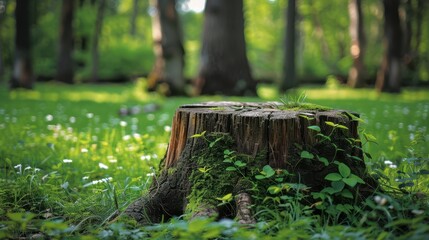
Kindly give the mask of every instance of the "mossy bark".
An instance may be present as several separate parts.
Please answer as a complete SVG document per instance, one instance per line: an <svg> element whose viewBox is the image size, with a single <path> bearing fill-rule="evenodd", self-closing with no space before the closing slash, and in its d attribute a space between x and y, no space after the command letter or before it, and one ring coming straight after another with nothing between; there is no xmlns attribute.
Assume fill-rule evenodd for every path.
<svg viewBox="0 0 429 240"><path fill-rule="evenodd" d="M327 164L319 159L323 157L332 161L340 161L350 167L352 173L364 179L367 183L359 185L360 196L367 196L376 184L367 177L357 129L358 123L352 115L338 110L300 110L296 108L292 110L281 109L282 105L278 103L209 102L200 104L184 105L179 108L174 116L170 141L166 155L160 165L160 169L147 196L140 199L129 206L125 213L143 223L159 222L168 218L185 214L191 217L201 216L226 217L236 217L240 223L253 223L254 219L249 209L251 203L250 190L254 185L255 176L263 166L269 164L272 168L286 170L294 175L288 181L305 184L313 191L319 191L331 183L323 179L327 174L337 171L335 164ZM225 160L224 150L234 153L235 161L240 161L239 167ZM219 199L231 193L233 198L220 205ZM315 157L311 158L301 156L303 150L310 153ZM237 170L225 171L233 165ZM318 126L318 131L307 127ZM175 171L168 171L174 167Z"/></svg>

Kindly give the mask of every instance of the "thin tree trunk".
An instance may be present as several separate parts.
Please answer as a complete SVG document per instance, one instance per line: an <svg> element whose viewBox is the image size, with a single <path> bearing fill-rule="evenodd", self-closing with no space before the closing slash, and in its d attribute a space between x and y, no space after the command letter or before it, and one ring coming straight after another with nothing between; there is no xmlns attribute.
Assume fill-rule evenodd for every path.
<svg viewBox="0 0 429 240"><path fill-rule="evenodd" d="M136 23L139 10L139 0L133 0L133 5L131 17L130 22L130 34L131 36L135 36L136 34Z"/></svg>
<svg viewBox="0 0 429 240"><path fill-rule="evenodd" d="M74 4L74 0L63 0L62 3L61 21L60 28L60 45L58 61L57 78L58 81L66 83L73 84L74 70L74 65L72 56L73 52L73 26Z"/></svg>
<svg viewBox="0 0 429 240"><path fill-rule="evenodd" d="M12 89L21 87L30 89L33 88L33 84L34 78L32 68L31 52L31 48L30 17L30 5L28 0L16 0L15 17L15 30L16 28L15 37L15 57L13 69L13 73L12 78L10 82L10 88Z"/></svg>
<svg viewBox="0 0 429 240"><path fill-rule="evenodd" d="M249 63L246 54L246 46L244 34L243 0L230 1L226 0L206 0L205 15L199 76L196 82L196 87L197 93L204 94L246 95L256 95L256 84L252 77Z"/></svg>
<svg viewBox="0 0 429 240"><path fill-rule="evenodd" d="M149 76L148 87L149 90L154 90L159 83L163 83L167 85L166 95L182 95L186 92L184 90L185 84L183 76L184 60L184 52L179 16L176 9L176 0L153 0L152 4L157 10L152 19L152 23L154 46L154 52L156 58L154 68Z"/></svg>
<svg viewBox="0 0 429 240"><path fill-rule="evenodd" d="M3 50L2 45L2 41L0 41L0 83L3 79L4 69ZM7 2L0 2L0 8L2 8L5 10L1 11L0 12L0 31L2 31L3 21L4 17L6 13L7 6Z"/></svg>
<svg viewBox="0 0 429 240"><path fill-rule="evenodd" d="M295 57L295 53L296 43L295 45L296 37L296 31L295 27L296 23L296 0L289 0L286 15L286 20L287 24L286 28L285 45L284 54L285 52L284 61L284 65L283 69L285 70L284 74L284 78L282 82L281 89L283 91L294 87L297 85L296 78Z"/></svg>
<svg viewBox="0 0 429 240"><path fill-rule="evenodd" d="M423 0L417 0L417 7L416 26L417 24L416 29L415 44L414 51L418 52L420 47L422 32L422 28L423 18L425 10L427 10L425 4L427 4L428 3Z"/></svg>
<svg viewBox="0 0 429 240"><path fill-rule="evenodd" d="M385 53L384 54L383 62L377 76L376 87L378 91L393 92L400 92L401 88L401 77L402 55L403 55L402 48L402 33L400 20L399 15L399 8L400 0L383 0L385 17L384 36Z"/></svg>
<svg viewBox="0 0 429 240"><path fill-rule="evenodd" d="M105 6L106 4L106 0L100 0L98 7L94 32L92 44L92 82L97 82L99 78L98 74L99 66L99 39L101 35L104 15Z"/></svg>
<svg viewBox="0 0 429 240"><path fill-rule="evenodd" d="M364 87L364 71L365 73L364 64L365 42L365 38L363 22L363 17L361 5L361 0L350 0L349 3L350 28L349 28L351 39L351 45L350 52L353 58L353 65L349 72L348 81L348 85L354 88L360 87Z"/></svg>

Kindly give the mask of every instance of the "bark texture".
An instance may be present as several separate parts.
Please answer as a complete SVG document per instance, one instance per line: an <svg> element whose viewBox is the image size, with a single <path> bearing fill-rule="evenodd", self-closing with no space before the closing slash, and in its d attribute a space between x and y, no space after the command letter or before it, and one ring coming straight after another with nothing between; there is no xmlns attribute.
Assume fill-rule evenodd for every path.
<svg viewBox="0 0 429 240"><path fill-rule="evenodd" d="M30 21L30 1L24 0L16 0L15 15L15 55L12 78L10 82L10 89L19 88L25 88L29 89L33 88L33 83L34 79L32 67L31 50L31 44Z"/></svg>
<svg viewBox="0 0 429 240"><path fill-rule="evenodd" d="M70 84L74 83L74 64L72 56L73 52L73 26L74 4L74 0L63 0L62 3L61 17L60 30L59 53L58 58L57 79L58 81Z"/></svg>
<svg viewBox="0 0 429 240"><path fill-rule="evenodd" d="M153 183L148 195L131 204L125 213L143 223L153 223L186 213L190 213L192 217L201 216L236 217L239 222L249 224L255 221L250 208L252 183L243 176L268 164L274 169L283 169L294 174L289 181L304 184L314 191L319 191L331 183L323 179L328 174L339 170L335 164L326 165L316 159L303 158L300 155L303 150L310 152L315 155L338 160L350 167L352 173L364 179L366 183L359 187L360 198L372 193L375 184L366 176L363 158L359 143L354 145L350 144L351 139L359 139L357 127L358 123L350 114L337 110L281 110L281 104L275 102L269 103L210 102L198 104L184 105L177 109L173 122L169 146L160 167L160 171ZM225 148L233 151L244 157L247 166L241 170L241 174L226 171ZM231 192L235 199L229 204L219 206L211 200L224 196ZM320 126L320 133L332 138L328 143L317 135L318 132L308 128L310 126ZM332 124L340 124L343 128L333 128ZM255 179L250 174L249 179ZM210 196L207 200L203 196Z"/></svg>
<svg viewBox="0 0 429 240"><path fill-rule="evenodd" d="M256 84L251 76L251 72L246 53L246 46L244 34L243 0L230 1L226 0L207 0L205 7L205 14L202 44L202 50L200 60L200 66L199 75L196 81L196 89L199 94L249 95L256 95Z"/></svg>

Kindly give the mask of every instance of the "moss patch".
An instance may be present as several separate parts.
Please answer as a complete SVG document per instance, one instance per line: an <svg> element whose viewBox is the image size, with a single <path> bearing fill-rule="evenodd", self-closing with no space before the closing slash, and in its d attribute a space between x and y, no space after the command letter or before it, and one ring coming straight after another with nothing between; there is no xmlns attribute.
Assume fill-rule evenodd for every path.
<svg viewBox="0 0 429 240"><path fill-rule="evenodd" d="M290 102L288 102L281 106L280 105L279 109L284 110L312 110L325 111L332 110L332 108L325 106L309 103Z"/></svg>
<svg viewBox="0 0 429 240"><path fill-rule="evenodd" d="M192 172L189 181L193 184L188 198L188 204L186 207L186 213L194 213L203 210L209 206L216 207L220 205L228 205L229 213L233 212L233 197L230 199L232 204L224 203L221 199L228 194L232 194L232 196L240 191L246 190L252 187L249 178L253 176L259 165L264 164L264 162L257 162L262 160L263 156L253 158L247 155L241 154L235 152L236 147L233 139L229 134L221 133L212 133L205 137L197 140L204 141L206 147L194 153L192 161L196 161L197 167ZM212 142L217 142L210 147ZM220 213L223 209L218 209Z"/></svg>

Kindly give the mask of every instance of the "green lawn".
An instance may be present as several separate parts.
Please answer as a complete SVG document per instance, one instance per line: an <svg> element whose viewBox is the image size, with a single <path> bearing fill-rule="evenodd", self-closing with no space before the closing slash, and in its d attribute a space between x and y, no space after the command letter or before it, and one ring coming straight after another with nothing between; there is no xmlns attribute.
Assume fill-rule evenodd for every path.
<svg viewBox="0 0 429 240"><path fill-rule="evenodd" d="M37 84L35 91L18 91L10 92L2 85L0 89L0 238L30 237L40 235L58 238L71 236L93 238L129 238L133 236L188 239L197 236L201 238L248 238L296 236L320 239L348 236L352 239L361 238L419 238L429 234L428 178L429 144L429 90L407 89L400 95L378 94L371 89L352 90L339 87L327 88L307 87L299 90L306 93L308 102L357 112L365 122L361 126L361 130L376 137L376 143L365 144L364 148L373 158L366 160L370 172L379 177L386 191L368 199L353 221L327 220L322 217L305 216L289 219L279 213L270 221L260 222L253 228L241 228L235 223L227 220L216 222L206 219L187 222L177 219L170 223L148 227L138 228L127 222L108 223L116 211L121 211L134 200L146 192L148 187L168 144L171 120L175 110L180 104L218 100L251 101L277 101L295 95L280 96L271 86L261 86L259 90L260 98L219 97L165 98L153 93L145 93L141 84L116 85L82 85L74 86L50 84ZM121 108L146 105L150 103L159 105L160 109L154 112L121 117L118 113Z"/></svg>

